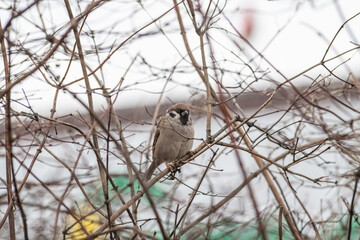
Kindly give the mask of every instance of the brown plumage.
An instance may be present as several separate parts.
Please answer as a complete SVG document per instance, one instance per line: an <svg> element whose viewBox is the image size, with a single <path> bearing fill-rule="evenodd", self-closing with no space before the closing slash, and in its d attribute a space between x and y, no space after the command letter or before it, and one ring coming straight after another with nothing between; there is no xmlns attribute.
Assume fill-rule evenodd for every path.
<svg viewBox="0 0 360 240"><path fill-rule="evenodd" d="M183 157L191 150L193 143L194 131L190 114L190 108L185 104L180 103L174 105L167 109L166 113L160 117L155 134L153 144L153 161L148 169L145 174L145 178L148 180L150 179L154 171L158 166L164 162L165 162L169 168L169 163L180 160Z"/></svg>

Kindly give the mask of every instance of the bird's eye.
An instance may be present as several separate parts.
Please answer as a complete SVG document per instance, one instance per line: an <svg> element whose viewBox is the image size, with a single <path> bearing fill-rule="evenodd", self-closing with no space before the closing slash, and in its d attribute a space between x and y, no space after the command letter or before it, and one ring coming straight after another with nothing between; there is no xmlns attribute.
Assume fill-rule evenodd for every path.
<svg viewBox="0 0 360 240"><path fill-rule="evenodd" d="M175 116L176 115L172 112L170 112L169 114L173 119Z"/></svg>
<svg viewBox="0 0 360 240"><path fill-rule="evenodd" d="M180 109L176 109L176 112L180 114L181 114L182 110Z"/></svg>

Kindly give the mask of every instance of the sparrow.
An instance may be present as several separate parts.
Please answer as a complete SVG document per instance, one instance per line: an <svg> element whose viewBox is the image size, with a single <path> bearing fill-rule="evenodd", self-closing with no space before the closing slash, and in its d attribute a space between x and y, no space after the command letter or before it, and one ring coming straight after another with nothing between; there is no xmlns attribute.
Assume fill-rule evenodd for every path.
<svg viewBox="0 0 360 240"><path fill-rule="evenodd" d="M172 162L176 162L189 153L193 145L194 130L190 114L190 109L188 105L182 103L178 103L168 108L165 114L160 117L158 123L154 137L152 151L153 161L145 173L146 180L150 179L155 169L164 162L171 170L173 167Z"/></svg>

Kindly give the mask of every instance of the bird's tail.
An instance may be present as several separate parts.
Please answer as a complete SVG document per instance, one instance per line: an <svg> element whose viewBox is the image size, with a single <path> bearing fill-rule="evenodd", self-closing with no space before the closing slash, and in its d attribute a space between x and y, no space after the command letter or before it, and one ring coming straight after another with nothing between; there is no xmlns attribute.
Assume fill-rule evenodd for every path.
<svg viewBox="0 0 360 240"><path fill-rule="evenodd" d="M145 179L148 181L151 179L152 175L156 168L155 161L151 161L153 162L151 164L145 173Z"/></svg>

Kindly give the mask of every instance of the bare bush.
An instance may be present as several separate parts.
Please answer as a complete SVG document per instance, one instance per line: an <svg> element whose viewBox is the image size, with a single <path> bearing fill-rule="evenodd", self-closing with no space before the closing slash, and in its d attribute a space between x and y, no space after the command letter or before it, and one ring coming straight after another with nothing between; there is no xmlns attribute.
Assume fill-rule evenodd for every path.
<svg viewBox="0 0 360 240"><path fill-rule="evenodd" d="M251 14L263 16L267 13L244 8L238 1L68 1L3 1L0 5L0 33L2 65L0 82L2 159L0 170L0 238L5 239L238 239L334 239L360 235L356 204L360 157L359 57L358 28L360 11L348 17L337 0L327 4L337 6L337 15L343 18L342 25L330 25L334 36L330 40L318 29L307 26L324 45L321 57L308 68L292 72L277 66L270 49L283 32L292 27L291 21L312 3L305 1L293 1L290 10L278 10L290 14L264 46L259 47L251 41L254 28ZM174 102L185 102L190 106L195 129L194 150L177 164L180 171L173 180L169 179L169 169L161 165L149 183L141 177L151 162L152 141L157 118ZM238 16L246 16L240 21L245 28L240 30ZM286 3L263 1L265 5Z"/></svg>

